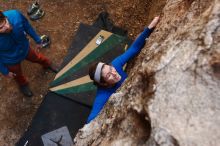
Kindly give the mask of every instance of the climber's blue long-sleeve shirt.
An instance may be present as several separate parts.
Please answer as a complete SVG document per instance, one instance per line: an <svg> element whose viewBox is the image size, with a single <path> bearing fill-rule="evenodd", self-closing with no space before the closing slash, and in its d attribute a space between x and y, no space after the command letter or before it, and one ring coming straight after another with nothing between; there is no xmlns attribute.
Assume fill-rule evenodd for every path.
<svg viewBox="0 0 220 146"><path fill-rule="evenodd" d="M92 110L87 120L87 124L88 123L96 117L102 109L105 104L108 100L111 95L120 87L123 82L127 77L127 74L123 71L123 67L126 62L127 64L127 61L137 55L141 50L144 45L145 41L146 38L150 36L150 35L153 30L151 29L145 28L145 29L138 37L133 43L129 49L124 53L116 58L111 62L112 66L114 66L116 70L120 75L121 76L121 80L113 87L109 88L105 88L99 87L97 90L96 98L95 99Z"/></svg>
<svg viewBox="0 0 220 146"><path fill-rule="evenodd" d="M41 43L41 40L27 20L18 10L10 10L8 11L3 12L11 26L13 27L12 31L13 32L0 34L0 71L3 75L7 75L9 71L8 70L6 66L7 65L11 65L16 64L20 62L25 59L28 53L29 47L29 42L27 38L26 39L26 34L28 34L33 38L36 43Z"/></svg>

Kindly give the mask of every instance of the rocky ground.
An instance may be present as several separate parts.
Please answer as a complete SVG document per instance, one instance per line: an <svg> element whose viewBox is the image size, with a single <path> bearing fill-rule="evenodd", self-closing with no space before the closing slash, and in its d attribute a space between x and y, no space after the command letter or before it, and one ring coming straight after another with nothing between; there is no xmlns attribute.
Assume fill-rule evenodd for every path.
<svg viewBox="0 0 220 146"><path fill-rule="evenodd" d="M133 39L155 15L161 14L165 1L157 0L89 0L85 1L77 0L38 0L46 14L43 19L31 23L39 34L48 34L52 39L51 47L40 51L57 64L61 64L62 60L66 53L69 45L78 27L80 22L91 24L97 17L101 11L107 11L110 13L110 17L115 23L115 24L128 30L129 36ZM0 75L0 128L0 145L5 146L12 146L16 142L26 129L48 89L48 83L53 80L54 74L45 72L39 65L23 61L22 66L24 73L28 78L30 86L34 93L34 97L31 99L24 97L19 91L14 81L9 79L7 79ZM13 9L18 9L26 16L27 7L34 1L31 0L0 0L0 9L4 10ZM30 43L35 46L34 42Z"/></svg>

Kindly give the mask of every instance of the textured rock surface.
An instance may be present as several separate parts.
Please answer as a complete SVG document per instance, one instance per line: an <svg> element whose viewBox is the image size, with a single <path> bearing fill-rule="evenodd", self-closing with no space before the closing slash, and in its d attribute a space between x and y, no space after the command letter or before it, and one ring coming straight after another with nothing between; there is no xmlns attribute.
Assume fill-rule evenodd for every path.
<svg viewBox="0 0 220 146"><path fill-rule="evenodd" d="M78 133L74 140L76 145L111 145L120 146L127 145L168 146L217 146L220 142L220 44L220 0L167 0L160 23L156 30L148 41L144 49L136 59L130 72L129 77L121 88L110 99L98 117L89 124L85 125Z"/></svg>

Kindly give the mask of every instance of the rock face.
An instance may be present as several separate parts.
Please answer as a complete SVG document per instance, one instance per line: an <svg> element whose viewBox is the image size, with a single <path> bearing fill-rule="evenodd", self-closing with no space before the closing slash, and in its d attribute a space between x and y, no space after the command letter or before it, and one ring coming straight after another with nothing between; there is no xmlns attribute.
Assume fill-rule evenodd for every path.
<svg viewBox="0 0 220 146"><path fill-rule="evenodd" d="M85 125L78 133L74 140L76 145L80 146L89 145L108 145L121 146L125 145L168 146L217 146L220 142L220 42L220 0L167 0L163 13L160 24L151 36L140 54L134 61L128 78L120 89L114 94L111 97L99 116L89 124Z"/></svg>

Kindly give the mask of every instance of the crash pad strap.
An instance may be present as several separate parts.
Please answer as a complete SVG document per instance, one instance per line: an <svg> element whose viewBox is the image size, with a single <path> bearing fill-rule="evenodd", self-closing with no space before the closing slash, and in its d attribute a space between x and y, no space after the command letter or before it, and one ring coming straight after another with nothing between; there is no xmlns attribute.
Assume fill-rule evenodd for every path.
<svg viewBox="0 0 220 146"><path fill-rule="evenodd" d="M57 91L68 88L84 84L91 82L92 82L92 81L88 75L86 76L85 76L81 78L75 80L61 85L51 88L50 87L50 91Z"/></svg>

